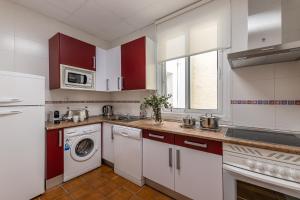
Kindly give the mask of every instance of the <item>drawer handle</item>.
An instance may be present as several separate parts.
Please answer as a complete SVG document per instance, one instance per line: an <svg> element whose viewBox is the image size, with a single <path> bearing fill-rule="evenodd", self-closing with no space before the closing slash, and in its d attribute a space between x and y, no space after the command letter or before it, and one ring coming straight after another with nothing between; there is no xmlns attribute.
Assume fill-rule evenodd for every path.
<svg viewBox="0 0 300 200"><path fill-rule="evenodd" d="M159 139L164 140L165 137L163 136L153 134L149 133L149 137L155 138Z"/></svg>
<svg viewBox="0 0 300 200"><path fill-rule="evenodd" d="M189 145L203 148L207 148L207 144L204 144L193 142L186 140L185 139L184 144L185 144Z"/></svg>

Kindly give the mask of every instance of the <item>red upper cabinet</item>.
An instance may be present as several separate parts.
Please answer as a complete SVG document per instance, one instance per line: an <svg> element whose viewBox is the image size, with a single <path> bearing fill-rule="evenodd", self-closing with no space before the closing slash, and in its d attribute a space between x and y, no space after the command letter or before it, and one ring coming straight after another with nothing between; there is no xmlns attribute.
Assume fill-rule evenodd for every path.
<svg viewBox="0 0 300 200"><path fill-rule="evenodd" d="M65 35L59 33L53 37L59 37L60 57L60 64L64 64L67 65L86 69L91 70L96 70L96 64L95 60L96 52L96 47L90 44L84 42Z"/></svg>
<svg viewBox="0 0 300 200"><path fill-rule="evenodd" d="M151 89L156 89L156 74L155 70L154 49L154 44L148 37L143 37L122 45L121 48L121 65L122 85L122 89L125 90Z"/></svg>
<svg viewBox="0 0 300 200"><path fill-rule="evenodd" d="M63 130L61 129L55 129L57 130L53 130L47 131L46 138L46 178L47 180L55 177L64 173L64 161L63 136Z"/></svg>
<svg viewBox="0 0 300 200"><path fill-rule="evenodd" d="M50 89L57 89L61 88L61 84L60 69L61 64L84 69L87 70L96 71L96 47L90 44L62 34L58 33L49 39L49 73Z"/></svg>

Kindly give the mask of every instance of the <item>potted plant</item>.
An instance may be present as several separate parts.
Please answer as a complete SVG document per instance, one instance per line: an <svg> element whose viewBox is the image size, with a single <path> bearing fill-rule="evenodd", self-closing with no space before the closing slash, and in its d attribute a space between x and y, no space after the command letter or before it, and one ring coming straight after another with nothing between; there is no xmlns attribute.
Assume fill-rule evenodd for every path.
<svg viewBox="0 0 300 200"><path fill-rule="evenodd" d="M144 99L144 100L143 104L146 108L151 107L153 111L153 113L154 119L156 124L161 124L162 122L161 109L164 108L170 108L173 106L168 101L171 97L171 95L162 95L162 96L155 94L154 94Z"/></svg>

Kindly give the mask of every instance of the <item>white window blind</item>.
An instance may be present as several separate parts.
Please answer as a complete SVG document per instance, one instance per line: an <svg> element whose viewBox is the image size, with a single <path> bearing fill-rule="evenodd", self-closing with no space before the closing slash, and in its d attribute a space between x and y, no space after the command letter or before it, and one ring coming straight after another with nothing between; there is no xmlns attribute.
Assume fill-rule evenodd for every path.
<svg viewBox="0 0 300 200"><path fill-rule="evenodd" d="M230 0L213 0L207 3L206 3L195 9L164 22L157 24L157 37L158 45L157 50L158 62L161 62L172 59L191 55L203 52L230 47L231 42L230 9Z"/></svg>

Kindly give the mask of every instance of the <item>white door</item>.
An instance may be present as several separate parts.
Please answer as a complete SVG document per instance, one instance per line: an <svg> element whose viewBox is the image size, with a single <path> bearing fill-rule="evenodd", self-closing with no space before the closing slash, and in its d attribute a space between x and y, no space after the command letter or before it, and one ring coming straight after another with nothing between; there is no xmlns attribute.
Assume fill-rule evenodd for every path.
<svg viewBox="0 0 300 200"><path fill-rule="evenodd" d="M114 163L114 138L112 128L113 130L113 125L108 123L103 123L103 150L102 155L103 153L103 159L104 159L112 163Z"/></svg>
<svg viewBox="0 0 300 200"><path fill-rule="evenodd" d="M107 82L109 91L120 91L121 89L121 47L119 46L108 50L107 51Z"/></svg>
<svg viewBox="0 0 300 200"><path fill-rule="evenodd" d="M0 72L0 106L27 105L45 105L45 81L44 77L32 75L22 74L10 72Z"/></svg>
<svg viewBox="0 0 300 200"><path fill-rule="evenodd" d="M174 145L169 144L161 142L151 140L143 138L143 176L170 189L174 191L174 160L175 162L174 155Z"/></svg>
<svg viewBox="0 0 300 200"><path fill-rule="evenodd" d="M176 159L175 182L175 191L188 197L195 200L223 200L222 177L222 156L210 153L200 151L178 146L176 146L175 149Z"/></svg>
<svg viewBox="0 0 300 200"><path fill-rule="evenodd" d="M1 157L0 166L0 199L15 200L28 200L44 192L45 168L44 161L45 163L45 133L44 124L45 110L43 106L25 107L18 106L20 107L0 107L0 159Z"/></svg>
<svg viewBox="0 0 300 200"><path fill-rule="evenodd" d="M106 81L107 77L106 75L107 61L107 51L103 49L97 47L96 50L96 91L107 91Z"/></svg>

